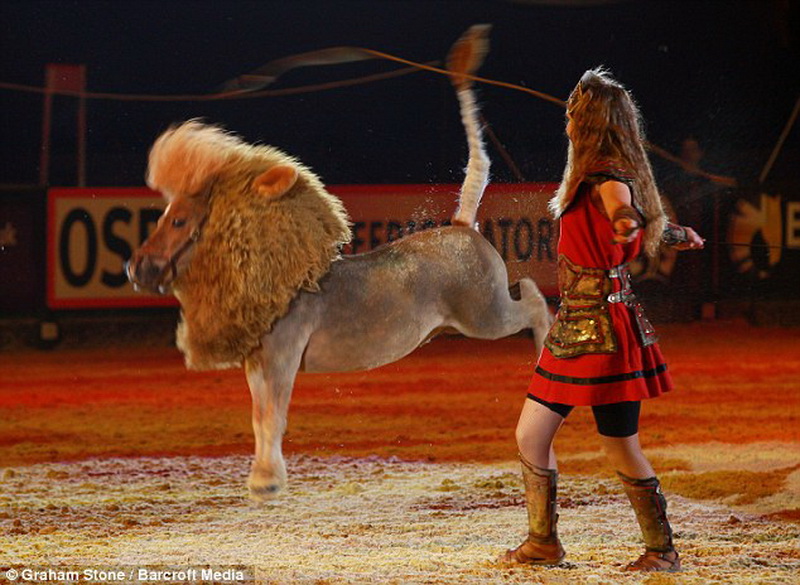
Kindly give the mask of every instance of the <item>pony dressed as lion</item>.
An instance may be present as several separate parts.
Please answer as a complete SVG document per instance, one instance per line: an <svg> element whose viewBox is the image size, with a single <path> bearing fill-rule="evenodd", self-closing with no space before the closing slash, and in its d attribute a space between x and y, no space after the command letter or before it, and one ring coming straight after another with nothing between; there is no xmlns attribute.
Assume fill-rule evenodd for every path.
<svg viewBox="0 0 800 585"><path fill-rule="evenodd" d="M272 147L248 144L223 130L192 120L169 130L156 140L150 154L147 184L163 193L168 205L154 232L134 254L128 266L128 277L136 285L163 292L172 289L182 307L176 339L190 369L211 369L244 366L252 398L256 452L248 483L251 495L258 500L273 497L286 483L286 469L281 447L291 392L297 372L335 372L370 369L400 359L444 329L481 339L497 339L530 327L539 348L553 319L542 295L531 279L522 279L510 292L505 264L496 249L475 230L476 212L488 179L489 161L484 149L474 93L467 77L485 53L484 31L472 28L453 49L450 67L469 144L469 162L452 225L416 232L363 255L341 256L340 249L351 237L345 209L305 165Z"/></svg>

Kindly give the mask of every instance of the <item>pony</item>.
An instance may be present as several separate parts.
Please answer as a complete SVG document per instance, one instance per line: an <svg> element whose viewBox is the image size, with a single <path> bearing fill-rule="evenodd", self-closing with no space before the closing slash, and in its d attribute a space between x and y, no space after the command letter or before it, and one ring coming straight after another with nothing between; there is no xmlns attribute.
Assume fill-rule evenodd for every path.
<svg viewBox="0 0 800 585"><path fill-rule="evenodd" d="M480 30L464 36L451 52L450 66L469 146L469 160L451 225L419 231L364 254L342 255L340 249L350 238L350 226L343 205L304 164L273 147L249 144L223 129L192 120L165 131L150 150L147 183L169 202L153 233L132 256L125 271L133 285L164 293L172 289L182 308L176 338L189 369L244 368L252 399L252 422L255 438L255 455L248 480L250 496L259 501L275 497L288 480L281 444L293 385L298 372L340 372L371 369L400 359L445 330L474 338L497 339L531 328L537 348L541 347L553 318L535 282L525 277L510 288L505 264L497 251L476 229L476 213L488 179L490 163L485 151L474 92L467 76L484 53Z"/></svg>

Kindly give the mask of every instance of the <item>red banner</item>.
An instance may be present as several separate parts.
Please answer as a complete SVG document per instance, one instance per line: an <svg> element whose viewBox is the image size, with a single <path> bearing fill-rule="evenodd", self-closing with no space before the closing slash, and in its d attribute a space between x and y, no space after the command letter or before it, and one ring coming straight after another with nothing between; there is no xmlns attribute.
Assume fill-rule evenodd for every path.
<svg viewBox="0 0 800 585"><path fill-rule="evenodd" d="M88 188L84 189L51 189L48 194L47 300L50 308L138 307L176 305L174 298L134 292L124 275L123 264L153 229L165 205L160 195L145 188ZM557 289L555 269L557 237L557 228L547 211L547 202L557 185L547 183L491 185L485 193L478 215L479 229L498 251L508 266L511 284L525 276L533 278L545 294L555 294ZM342 199L353 223L353 240L345 253L362 253L414 232L447 223L456 207L459 185L359 185L355 186L332 186L328 189Z"/></svg>

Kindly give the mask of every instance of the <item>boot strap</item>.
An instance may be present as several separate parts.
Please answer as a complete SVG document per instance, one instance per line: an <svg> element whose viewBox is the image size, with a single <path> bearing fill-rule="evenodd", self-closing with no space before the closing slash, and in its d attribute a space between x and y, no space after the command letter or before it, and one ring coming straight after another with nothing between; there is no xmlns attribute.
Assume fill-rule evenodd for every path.
<svg viewBox="0 0 800 585"><path fill-rule="evenodd" d="M653 553L673 551L672 530L666 515L666 500L661 491L659 480L655 477L644 479L633 479L617 471L622 480L624 489L633 508L644 538L647 551Z"/></svg>
<svg viewBox="0 0 800 585"><path fill-rule="evenodd" d="M647 551L635 561L629 564L626 568L627 571L643 571L647 572L654 571L674 572L680 570L680 561L678 553L674 549L670 551ZM668 555L674 555L674 558L669 558Z"/></svg>

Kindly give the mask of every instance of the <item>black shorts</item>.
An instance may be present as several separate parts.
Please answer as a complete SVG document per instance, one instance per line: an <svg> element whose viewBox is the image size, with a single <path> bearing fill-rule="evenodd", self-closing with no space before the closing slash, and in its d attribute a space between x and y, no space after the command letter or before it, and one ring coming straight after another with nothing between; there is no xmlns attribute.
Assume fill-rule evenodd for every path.
<svg viewBox="0 0 800 585"><path fill-rule="evenodd" d="M604 436L620 438L631 436L638 432L638 423L641 405L640 401L628 401L608 404L591 406L599 434ZM574 406L558 403L550 403L528 393L528 398L540 403L564 418L568 417Z"/></svg>

